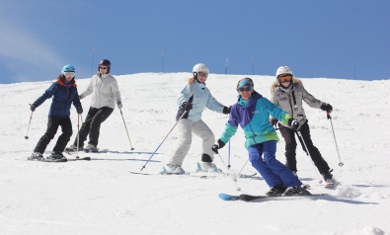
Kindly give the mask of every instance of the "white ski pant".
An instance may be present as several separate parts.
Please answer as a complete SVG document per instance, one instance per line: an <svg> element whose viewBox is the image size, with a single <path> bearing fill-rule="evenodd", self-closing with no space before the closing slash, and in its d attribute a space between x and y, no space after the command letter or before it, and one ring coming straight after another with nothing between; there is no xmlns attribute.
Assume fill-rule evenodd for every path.
<svg viewBox="0 0 390 235"><path fill-rule="evenodd" d="M178 126L180 133L179 135L177 148L173 151L172 156L167 164L174 165L182 166L183 161L189 150L191 146L192 138L192 133L198 136L203 140L202 145L202 154L207 154L213 159L214 154L211 149L215 141L214 135L209 127L201 120L194 122L190 120L186 119L182 119L178 122Z"/></svg>

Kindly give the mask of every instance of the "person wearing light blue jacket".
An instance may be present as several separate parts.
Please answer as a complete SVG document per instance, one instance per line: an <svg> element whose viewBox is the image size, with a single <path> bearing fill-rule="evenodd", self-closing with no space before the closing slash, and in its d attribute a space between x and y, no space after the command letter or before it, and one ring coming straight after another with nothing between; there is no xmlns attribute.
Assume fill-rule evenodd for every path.
<svg viewBox="0 0 390 235"><path fill-rule="evenodd" d="M275 156L278 138L274 128L270 122L269 116L271 115L280 121L296 129L299 128L299 122L294 119L286 112L255 91L252 79L248 78L244 78L238 82L236 89L239 93L239 101L231 107L229 119L225 126L225 130L217 141L211 148L215 153L226 144L236 132L239 124L244 131L246 139L245 146L248 150L249 155L249 159L255 169L259 172L271 189L265 194L268 196L282 196L305 195L311 195L302 185L298 178L294 175L290 169L277 160Z"/></svg>
<svg viewBox="0 0 390 235"><path fill-rule="evenodd" d="M214 135L210 129L202 120L202 114L205 108L219 113L228 114L230 113L230 107L225 106L218 102L211 94L205 83L209 73L209 69L204 63L198 63L193 68L193 77L189 79L188 83L181 92L177 102L179 109L177 115L178 126L180 133L177 147L173 152L171 157L167 163L163 168L161 172L163 174L184 174L185 172L181 166L190 148L192 140L192 132L198 136L203 140L202 145L201 163L198 164L198 170L205 171L212 171L216 172L220 171L213 162L214 154L211 150L211 147L215 141Z"/></svg>

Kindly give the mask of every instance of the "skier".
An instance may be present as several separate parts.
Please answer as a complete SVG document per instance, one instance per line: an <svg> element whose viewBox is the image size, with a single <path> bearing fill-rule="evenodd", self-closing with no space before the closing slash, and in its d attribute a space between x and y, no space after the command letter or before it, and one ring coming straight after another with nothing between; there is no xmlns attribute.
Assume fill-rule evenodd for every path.
<svg viewBox="0 0 390 235"><path fill-rule="evenodd" d="M203 140L202 147L201 163L198 166L198 170L203 171L220 172L220 171L213 162L214 155L211 148L215 140L214 135L208 126L200 119L205 108L217 112L222 113L226 115L230 113L230 107L224 106L215 99L211 94L205 83L209 74L209 68L204 63L199 63L194 66L192 71L193 77L189 79L188 83L182 90L177 102L179 108L176 119L179 120L178 125L180 132L177 148L173 152L172 156L168 162L163 168L161 172L163 174L184 174L185 172L181 166L190 148L192 140L192 133L196 134Z"/></svg>
<svg viewBox="0 0 390 235"><path fill-rule="evenodd" d="M79 150L83 150L87 152L98 152L98 148L97 148L101 125L112 113L115 107L115 103L120 110L123 107L117 81L110 73L111 63L108 59L102 59L98 65L98 72L93 76L87 89L80 95L80 100L91 94L92 94L91 103L86 119L80 129L78 138L76 137L73 144L65 150L71 152L77 150L77 141L79 138ZM84 142L87 138L89 134L89 144L84 148Z"/></svg>
<svg viewBox="0 0 390 235"><path fill-rule="evenodd" d="M318 100L306 91L302 83L299 79L294 78L292 70L287 66L280 66L276 72L276 80L271 87L271 94L272 96L271 101L286 111L299 122L300 126L298 130L293 130L283 124L279 125L279 129L285 141L285 149L286 165L296 174L297 170L296 151L297 144L294 135L296 131L300 131L303 141L298 134L298 139L304 151L310 155L315 165L325 180L329 184L333 184L331 170L319 151L313 144L310 134L310 130L306 116L302 105L303 101L311 107L320 109L327 112L328 114L332 112L333 108L330 104ZM271 119L272 124L276 125L277 121L275 118ZM307 150L305 147L306 144Z"/></svg>
<svg viewBox="0 0 390 235"><path fill-rule="evenodd" d="M310 194L290 169L278 161L275 157L276 149L278 138L274 128L269 121L269 115L273 116L295 130L299 127L299 123L289 114L272 103L254 90L254 84L251 78L244 78L237 83L236 89L239 94L238 102L232 106L229 119L225 126L225 130L220 137L212 147L212 149L215 153L226 144L236 132L239 124L244 131L246 139L245 146L248 149L249 159L253 166L262 176L271 189L265 194L268 196L282 196L305 195L310 195Z"/></svg>
<svg viewBox="0 0 390 235"><path fill-rule="evenodd" d="M59 126L61 126L62 132L53 148L51 154L46 158L55 160L60 159L67 159L61 154L69 141L72 134L72 126L70 118L70 109L72 102L75 107L78 114L81 114L83 111L78 94L77 87L75 81L75 69L73 66L68 64L63 67L60 75L58 76L56 81L32 104L29 105L32 112L49 98L53 97L51 106L50 107L48 115L48 121L47 130L38 142L32 154L27 160L45 160L42 154L43 154L48 144L54 137Z"/></svg>

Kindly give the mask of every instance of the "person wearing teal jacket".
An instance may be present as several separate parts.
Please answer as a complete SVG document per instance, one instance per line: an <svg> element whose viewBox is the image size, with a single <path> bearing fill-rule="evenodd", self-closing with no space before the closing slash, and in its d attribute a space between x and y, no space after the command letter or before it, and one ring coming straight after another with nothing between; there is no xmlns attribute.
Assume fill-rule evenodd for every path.
<svg viewBox="0 0 390 235"><path fill-rule="evenodd" d="M244 78L238 82L236 89L239 93L239 98L237 103L232 106L229 119L225 126L225 130L217 141L212 147L212 150L218 154L218 149L222 148L236 132L239 126L243 129L246 138L245 147L248 149L249 159L252 165L262 176L271 189L265 194L268 196L281 196L304 195L311 195L302 185L298 178L294 175L290 169L277 160L275 156L278 137L273 126L269 121L269 116L271 115L280 121L294 128L299 128L299 123L286 112L255 91L252 79L248 78Z"/></svg>

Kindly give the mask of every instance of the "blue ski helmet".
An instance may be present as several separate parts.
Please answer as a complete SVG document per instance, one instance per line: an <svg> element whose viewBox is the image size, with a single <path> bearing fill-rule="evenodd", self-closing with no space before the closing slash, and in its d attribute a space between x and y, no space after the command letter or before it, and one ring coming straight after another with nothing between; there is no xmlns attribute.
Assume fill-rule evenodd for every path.
<svg viewBox="0 0 390 235"><path fill-rule="evenodd" d="M65 65L62 69L62 73L65 72L75 72L75 70L74 66L73 66L69 64Z"/></svg>

